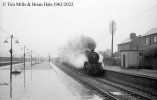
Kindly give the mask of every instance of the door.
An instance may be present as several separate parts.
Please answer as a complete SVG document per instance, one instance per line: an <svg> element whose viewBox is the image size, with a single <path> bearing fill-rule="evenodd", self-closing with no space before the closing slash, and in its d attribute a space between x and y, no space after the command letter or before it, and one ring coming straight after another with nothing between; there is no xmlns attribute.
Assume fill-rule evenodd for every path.
<svg viewBox="0 0 157 100"><path fill-rule="evenodd" d="M127 67L126 66L125 54L124 56L123 54L123 68Z"/></svg>

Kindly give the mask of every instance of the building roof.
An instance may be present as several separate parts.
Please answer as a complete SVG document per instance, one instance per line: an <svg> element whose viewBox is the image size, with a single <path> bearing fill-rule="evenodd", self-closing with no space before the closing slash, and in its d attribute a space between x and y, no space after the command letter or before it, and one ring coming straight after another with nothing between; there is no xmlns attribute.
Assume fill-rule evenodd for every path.
<svg viewBox="0 0 157 100"><path fill-rule="evenodd" d="M153 28L147 32L146 33L142 35L143 36L141 37L146 36L157 33L157 28Z"/></svg>
<svg viewBox="0 0 157 100"><path fill-rule="evenodd" d="M128 38L123 41L118 44L123 44L128 43L132 41L130 38Z"/></svg>

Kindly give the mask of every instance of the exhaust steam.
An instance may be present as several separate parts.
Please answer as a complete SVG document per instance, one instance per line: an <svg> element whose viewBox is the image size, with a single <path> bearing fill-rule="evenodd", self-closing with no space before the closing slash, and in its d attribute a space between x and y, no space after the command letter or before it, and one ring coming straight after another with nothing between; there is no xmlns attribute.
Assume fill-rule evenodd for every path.
<svg viewBox="0 0 157 100"><path fill-rule="evenodd" d="M76 37L68 41L68 43L62 48L60 48L59 57L60 57L64 58L62 60L62 62L66 62L71 64L75 66L74 67L78 68L82 68L84 64L85 61L87 61L87 56L86 58L85 52L86 50L91 51L89 50L94 49L96 48L96 44L94 40L95 39L89 38L91 37L81 35L81 36Z"/></svg>

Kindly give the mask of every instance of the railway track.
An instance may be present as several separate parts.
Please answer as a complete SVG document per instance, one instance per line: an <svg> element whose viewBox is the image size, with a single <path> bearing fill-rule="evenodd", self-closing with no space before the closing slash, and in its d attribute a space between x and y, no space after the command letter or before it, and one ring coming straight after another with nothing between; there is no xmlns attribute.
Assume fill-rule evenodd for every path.
<svg viewBox="0 0 157 100"><path fill-rule="evenodd" d="M152 96L157 96L157 90L153 89L155 88L150 88L137 85L133 84L128 83L130 82L126 82L119 80L115 79L113 80L107 79L108 81L122 85L124 85L124 86L132 88L140 91L146 93L150 94Z"/></svg>
<svg viewBox="0 0 157 100"><path fill-rule="evenodd" d="M82 73L75 73L77 72L72 70L66 69L68 67L65 68L60 65L57 64L58 68L59 68L67 74L72 77L76 80L80 82L82 84L86 86L86 87L91 89L95 91L99 94L102 94L100 95L104 97L108 99L106 100L121 100L117 98L107 92L106 93L103 89L97 88L101 86L100 85L99 82L95 83L97 81L94 81L89 78L85 77L81 75L78 75Z"/></svg>
<svg viewBox="0 0 157 100"><path fill-rule="evenodd" d="M86 75L71 68L67 66L65 67L67 68L63 67L58 67L61 69L70 76L77 80L81 83L87 87L90 87L88 88L92 89L106 98L108 98L110 100L157 100L157 96L156 95L151 93L147 91L145 91L135 88L127 86L113 82L107 80L102 78L94 78ZM120 95L116 95L112 94L112 93L116 92L114 93L120 93Z"/></svg>
<svg viewBox="0 0 157 100"><path fill-rule="evenodd" d="M157 95L153 93L152 92L137 88L128 86L124 84L114 83L109 81L105 79L99 78L97 78L97 81L101 82L105 84L116 88L122 91L124 91L131 95L136 96L136 97L141 99L144 100L157 100Z"/></svg>

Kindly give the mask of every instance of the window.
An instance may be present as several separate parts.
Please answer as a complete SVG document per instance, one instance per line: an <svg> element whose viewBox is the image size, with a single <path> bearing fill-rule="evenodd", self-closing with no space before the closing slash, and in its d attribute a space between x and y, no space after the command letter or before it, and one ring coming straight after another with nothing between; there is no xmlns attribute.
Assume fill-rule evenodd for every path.
<svg viewBox="0 0 157 100"><path fill-rule="evenodd" d="M145 44L148 44L148 38L149 37L145 38Z"/></svg>
<svg viewBox="0 0 157 100"><path fill-rule="evenodd" d="M122 45L122 51L124 49L124 45Z"/></svg>
<svg viewBox="0 0 157 100"><path fill-rule="evenodd" d="M119 45L118 49L119 47L119 52L121 49L121 45Z"/></svg>
<svg viewBox="0 0 157 100"><path fill-rule="evenodd" d="M119 49L121 52L122 48L122 45L119 45Z"/></svg>
<svg viewBox="0 0 157 100"><path fill-rule="evenodd" d="M155 44L157 41L157 36L155 35L153 40Z"/></svg>
<svg viewBox="0 0 157 100"><path fill-rule="evenodd" d="M126 44L126 50L129 50L129 46L130 45Z"/></svg>

